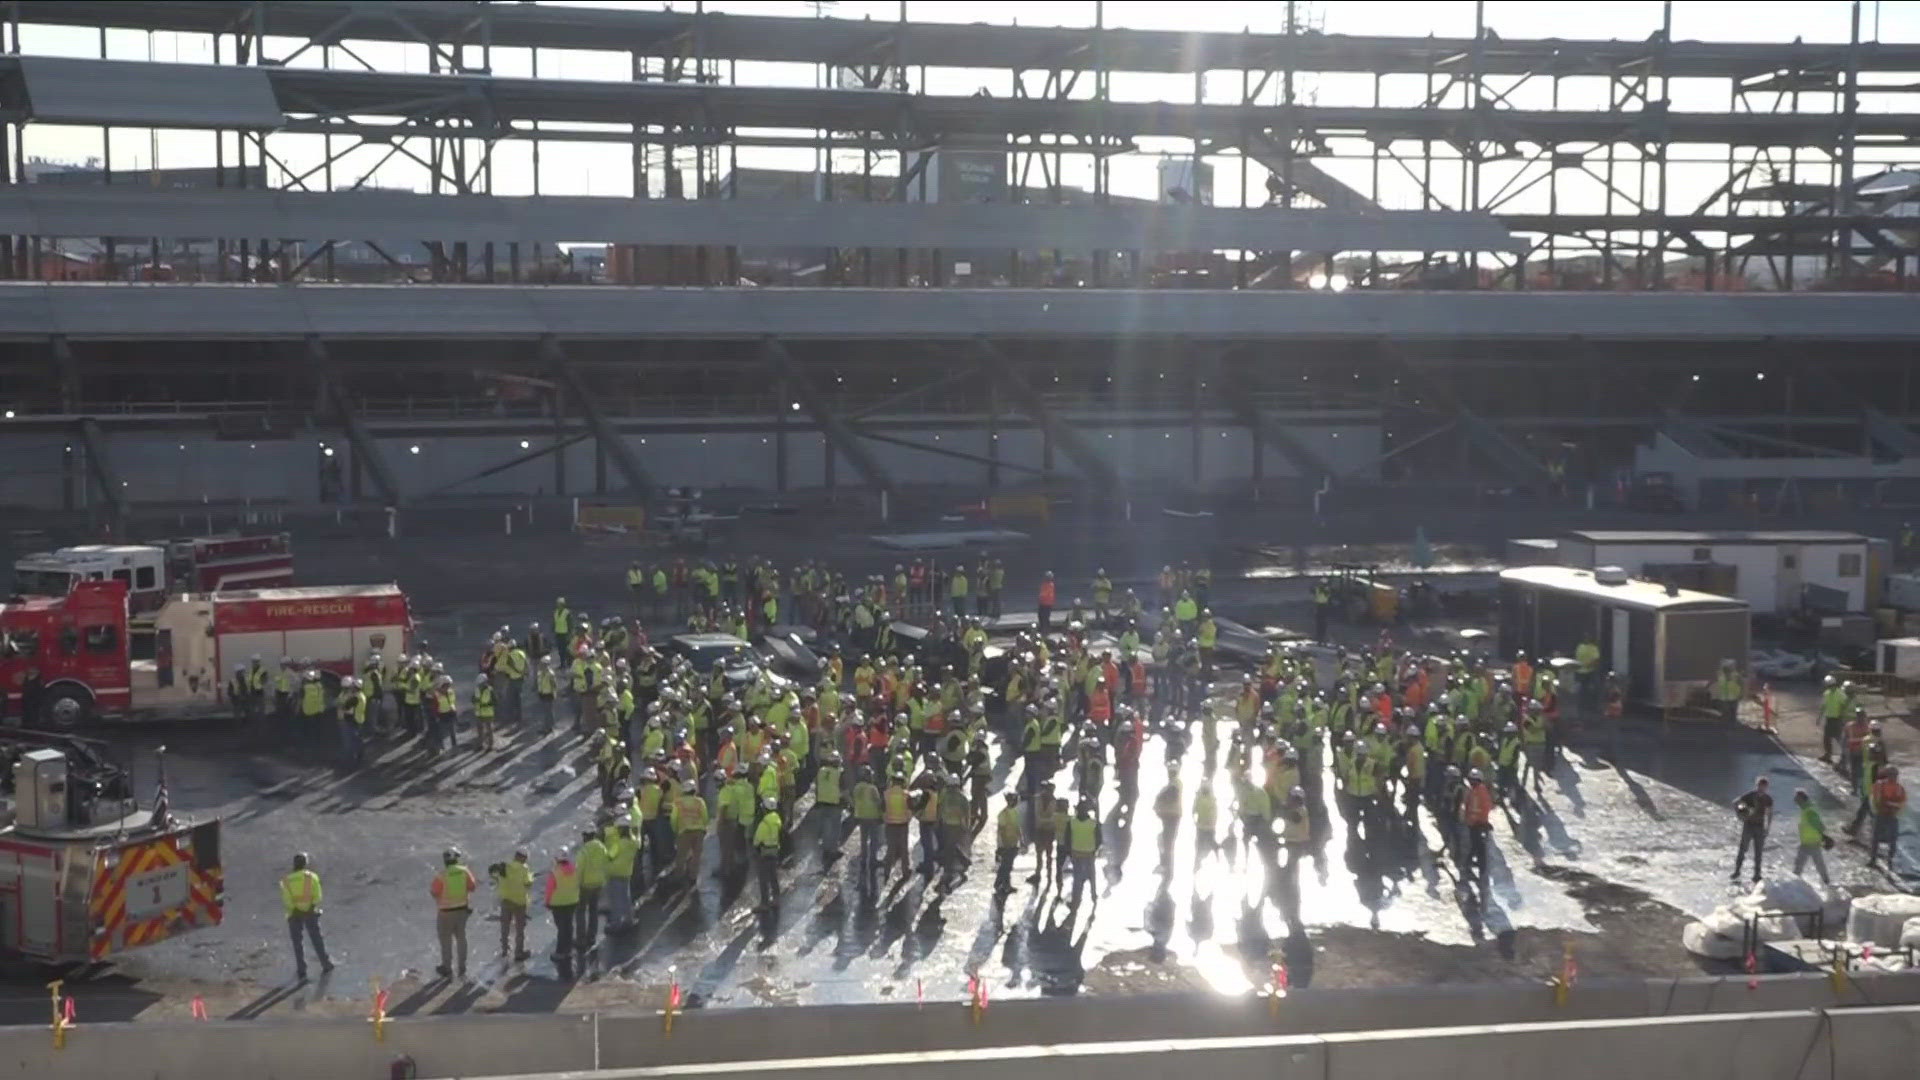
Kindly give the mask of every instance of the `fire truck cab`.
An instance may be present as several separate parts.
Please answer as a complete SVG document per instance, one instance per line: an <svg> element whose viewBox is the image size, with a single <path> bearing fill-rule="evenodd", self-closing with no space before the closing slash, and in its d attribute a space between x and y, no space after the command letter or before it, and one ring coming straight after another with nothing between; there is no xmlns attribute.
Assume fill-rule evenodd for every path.
<svg viewBox="0 0 1920 1080"><path fill-rule="evenodd" d="M137 615L159 609L170 594L189 591L214 592L235 589L285 586L293 584L293 563L288 533L253 536L222 536L175 539L154 545L82 545L28 555L16 561L14 569L14 593L26 596L62 597L84 582L119 581L127 586L130 610Z"/></svg>
<svg viewBox="0 0 1920 1080"><path fill-rule="evenodd" d="M36 598L0 605L0 689L8 695L7 717L19 716L23 682L37 669L44 690L37 721L67 730L93 719L170 719L231 713L224 681L234 665L254 662L277 666L282 656L302 660L333 678L358 670L371 654L397 655L411 648L412 620L406 597L395 585L296 588L177 594L139 623L130 621L125 583L83 581L63 598Z"/></svg>

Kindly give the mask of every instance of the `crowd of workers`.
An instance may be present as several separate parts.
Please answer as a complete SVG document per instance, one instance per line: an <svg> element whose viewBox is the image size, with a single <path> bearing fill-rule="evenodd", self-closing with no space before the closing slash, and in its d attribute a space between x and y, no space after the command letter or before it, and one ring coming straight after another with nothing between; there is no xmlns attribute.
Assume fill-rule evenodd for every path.
<svg viewBox="0 0 1920 1080"><path fill-rule="evenodd" d="M783 873L805 852L829 866L844 858L864 903L918 875L934 890L949 890L970 874L979 834L991 826L995 898L1011 894L1022 858L1032 867L1025 879L1071 909L1100 894L1094 868L1117 831L1131 833L1147 741L1158 740L1166 767L1149 804L1160 828L1161 872L1170 873L1176 835L1190 829L1195 861L1244 858L1261 869L1249 893L1300 928L1299 872L1340 830L1348 856L1397 873L1425 861L1452 874L1465 901L1487 903L1490 838L1497 824L1542 799L1570 719L1619 717L1622 693L1588 640L1569 658L1516 658L1502 667L1466 655L1427 656L1389 645L1350 653L1308 644L1269 647L1247 673L1223 679L1205 575L1167 567L1150 609L1101 574L1055 619L1056 584L1048 573L1037 591L1038 620L989 647L988 620L999 610L1004 572L987 560L938 572L923 563L855 583L808 564L784 575L767 564L629 569L633 613L590 619L557 598L551 616L518 637L504 627L483 651L466 705L474 750L493 750L500 724L570 734L594 761L600 801L590 826L536 870L526 849L486 868L500 904L500 954L524 962L527 924L537 899L555 922L554 956L565 972L609 936L629 931L645 892L696 890L712 836L723 885L755 888L760 912L777 909ZM420 655L343 680L333 707L348 763L359 763L366 728L416 735L433 755L452 745L462 708L443 664ZM646 627L670 622L693 631L778 625L782 609L840 647L823 647L817 676L798 680L722 658L698 669L691 654L650 642ZM466 928L480 883L456 848L432 881L443 977L466 974ZM1842 734L1878 829L1892 798L1893 771L1858 712ZM327 706L325 690L294 661L273 676L257 665L234 676L244 688L269 677L274 708L310 715ZM303 933L327 963L318 928L319 881L302 856L282 887L299 966ZM1772 801L1749 797L1739 807L1756 871ZM1196 791L1184 791L1181 766L1196 735L1205 764ZM892 632L896 611L931 631L908 642Z"/></svg>

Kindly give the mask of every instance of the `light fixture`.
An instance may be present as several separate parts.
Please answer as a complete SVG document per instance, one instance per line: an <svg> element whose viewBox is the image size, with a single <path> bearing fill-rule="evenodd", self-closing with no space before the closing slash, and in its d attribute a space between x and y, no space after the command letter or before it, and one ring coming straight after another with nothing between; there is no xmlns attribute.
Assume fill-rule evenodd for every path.
<svg viewBox="0 0 1920 1080"><path fill-rule="evenodd" d="M525 450L530 448L530 444L529 440L522 439L519 443L521 449Z"/></svg>
<svg viewBox="0 0 1920 1080"><path fill-rule="evenodd" d="M13 409L6 410L4 415L6 419L10 420L15 418L16 414Z"/></svg>
<svg viewBox="0 0 1920 1080"><path fill-rule="evenodd" d="M801 410L801 404L797 402L792 402L790 405L790 410L796 412Z"/></svg>
<svg viewBox="0 0 1920 1080"><path fill-rule="evenodd" d="M1329 281L1328 277L1325 273L1318 271L1314 271L1308 278L1307 283L1309 288L1316 291L1324 290L1328 287Z"/></svg>
<svg viewBox="0 0 1920 1080"><path fill-rule="evenodd" d="M421 448L417 443L409 446L409 453L413 455L417 455L421 453Z"/></svg>
<svg viewBox="0 0 1920 1080"><path fill-rule="evenodd" d="M1338 292L1342 292L1346 290L1350 283L1348 278L1342 274L1333 274L1329 280L1328 284L1331 291Z"/></svg>
<svg viewBox="0 0 1920 1080"><path fill-rule="evenodd" d="M1756 380L1763 381L1766 376L1763 370L1755 373Z"/></svg>
<svg viewBox="0 0 1920 1080"><path fill-rule="evenodd" d="M325 447L322 452L324 457L331 458L335 456L335 452L333 448L329 447Z"/></svg>

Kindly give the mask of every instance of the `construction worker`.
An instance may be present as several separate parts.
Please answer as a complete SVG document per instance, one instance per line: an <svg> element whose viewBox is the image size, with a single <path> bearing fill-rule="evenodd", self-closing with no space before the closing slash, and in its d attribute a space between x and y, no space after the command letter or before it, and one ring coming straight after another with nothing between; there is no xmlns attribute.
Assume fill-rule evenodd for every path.
<svg viewBox="0 0 1920 1080"><path fill-rule="evenodd" d="M671 808L671 823L677 839L677 855L675 871L681 882L691 890L697 885L708 824L708 806L694 782L690 780L683 782L680 795L674 801Z"/></svg>
<svg viewBox="0 0 1920 1080"><path fill-rule="evenodd" d="M535 678L536 695L540 702L544 733L551 733L555 724L554 705L558 689L558 676L555 659L550 653L543 656Z"/></svg>
<svg viewBox="0 0 1920 1080"><path fill-rule="evenodd" d="M970 585L964 565L956 565L949 579L949 596L953 613L957 617L964 616Z"/></svg>
<svg viewBox="0 0 1920 1080"><path fill-rule="evenodd" d="M1332 605L1331 594L1325 582L1317 580L1314 585L1312 594L1314 613L1314 640L1322 642L1327 641L1328 623Z"/></svg>
<svg viewBox="0 0 1920 1080"><path fill-rule="evenodd" d="M1732 658L1722 659L1719 671L1712 683L1712 697L1723 719L1729 723L1736 722L1740 700L1744 694L1744 679Z"/></svg>
<svg viewBox="0 0 1920 1080"><path fill-rule="evenodd" d="M1216 832L1218 816L1218 803L1210 782L1203 779L1194 799L1193 812L1195 835L1194 847L1196 868L1201 860L1216 850Z"/></svg>
<svg viewBox="0 0 1920 1080"><path fill-rule="evenodd" d="M490 867L490 878L500 896L500 956L511 956L514 963L523 962L530 957L525 948L525 935L533 876L525 849L516 849L512 861Z"/></svg>
<svg viewBox="0 0 1920 1080"><path fill-rule="evenodd" d="M1576 665L1580 710L1583 715L1591 715L1597 706L1598 692L1598 666L1601 654L1598 644L1590 636L1582 639L1575 649L1574 658Z"/></svg>
<svg viewBox="0 0 1920 1080"><path fill-rule="evenodd" d="M1736 864L1731 876L1734 881L1739 879L1746 852L1750 845L1753 851L1753 880L1756 884L1761 880L1764 843L1771 824L1773 812L1773 799L1769 791L1769 780L1763 776L1757 778L1753 788L1735 800L1733 806L1741 826Z"/></svg>
<svg viewBox="0 0 1920 1080"><path fill-rule="evenodd" d="M1494 805L1494 797L1482 771L1476 768L1468 772L1466 785L1460 792L1455 813L1466 830L1464 855L1460 860L1460 879L1463 884L1470 880L1477 883L1480 901L1483 906L1487 903L1486 883L1490 870L1488 860L1488 845L1492 827L1491 816Z"/></svg>
<svg viewBox="0 0 1920 1080"><path fill-rule="evenodd" d="M565 596L556 597L551 624L556 645L564 648L571 639L573 621Z"/></svg>
<svg viewBox="0 0 1920 1080"><path fill-rule="evenodd" d="M372 653L367 658L358 677L360 689L364 695L372 731L382 734L391 734L385 721L384 704L388 680L382 657L379 653Z"/></svg>
<svg viewBox="0 0 1920 1080"><path fill-rule="evenodd" d="M577 911L581 896L580 875L566 848L562 847L555 854L555 862L546 882L544 900L556 925L556 943L552 959L563 964L571 961L573 952Z"/></svg>
<svg viewBox="0 0 1920 1080"><path fill-rule="evenodd" d="M461 852L456 848L448 848L443 854L443 868L430 883L430 892L436 902L436 931L440 952L440 962L435 971L443 978L453 977L456 970L453 961L457 960L457 975L464 979L466 975L468 951L466 928L471 912L471 896L478 887L474 875L464 864Z"/></svg>
<svg viewBox="0 0 1920 1080"><path fill-rule="evenodd" d="M495 749L494 734L496 711L496 701L494 688L486 673L476 676L471 704L476 730L475 747L482 752L491 752Z"/></svg>
<svg viewBox="0 0 1920 1080"><path fill-rule="evenodd" d="M717 811L720 866L716 873L723 878L731 878L744 864L750 837L749 831L754 825L755 794L748 780L749 766L745 762L735 764L731 775L720 782L717 800Z"/></svg>
<svg viewBox="0 0 1920 1080"><path fill-rule="evenodd" d="M1101 825L1094 815L1093 802L1083 799L1066 825L1066 841L1073 874L1073 892L1069 906L1077 908L1083 884L1092 893L1097 904L1097 892L1094 886L1094 859L1101 845Z"/></svg>
<svg viewBox="0 0 1920 1080"><path fill-rule="evenodd" d="M940 850L942 866L948 881L957 880L965 871L970 861L970 849L972 812L959 775L948 774L939 801L940 837Z"/></svg>
<svg viewBox="0 0 1920 1080"><path fill-rule="evenodd" d="M1093 602L1095 619L1102 624L1106 623L1111 613L1111 603L1113 584L1102 567L1097 571L1092 583Z"/></svg>
<svg viewBox="0 0 1920 1080"><path fill-rule="evenodd" d="M858 766L855 770L855 779L851 792L852 817L859 832L859 882L862 890L871 890L876 861L880 850L879 834L882 822L883 798L879 788L873 781L871 769L866 766Z"/></svg>
<svg viewBox="0 0 1920 1080"><path fill-rule="evenodd" d="M607 904L609 933L623 931L631 925L634 909L631 887L640 846L631 824L623 821L613 827L613 838L608 844L609 859L605 890Z"/></svg>
<svg viewBox="0 0 1920 1080"><path fill-rule="evenodd" d="M882 797L882 817L886 840L886 854L882 869L883 878L897 864L903 878L910 869L908 828L912 819L911 800L904 776L893 775Z"/></svg>
<svg viewBox="0 0 1920 1080"><path fill-rule="evenodd" d="M820 818L818 832L824 863L831 863L840 853L845 810L843 784L844 773L839 753L829 750L825 754L815 773L815 803L813 813Z"/></svg>
<svg viewBox="0 0 1920 1080"><path fill-rule="evenodd" d="M293 704L295 681L292 659L284 656L274 677L275 715L281 722L290 721L294 715ZM261 657L256 654L253 658L250 674L252 685L259 689L264 689L264 671Z"/></svg>
<svg viewBox="0 0 1920 1080"><path fill-rule="evenodd" d="M1038 590L1037 617L1037 626L1041 634L1049 633L1051 616L1056 600L1056 588L1053 571L1046 571Z"/></svg>
<svg viewBox="0 0 1920 1080"><path fill-rule="evenodd" d="M246 664L235 664L233 670L233 674L225 688L227 698L235 713L241 720L251 720L256 718L259 699L252 693L249 673ZM23 702L22 718L29 718ZM0 706L4 706L4 700L0 700Z"/></svg>
<svg viewBox="0 0 1920 1080"><path fill-rule="evenodd" d="M341 681L341 692L335 700L336 718L341 737L344 762L348 768L358 767L364 760L365 730L368 703L366 694L360 689L359 679L348 675Z"/></svg>
<svg viewBox="0 0 1920 1080"><path fill-rule="evenodd" d="M585 830L578 848L577 863L580 875L580 906L576 916L576 932L575 943L577 951L584 954L596 947L600 924L600 901L609 879L611 867L611 855L600 832L595 830Z"/></svg>
<svg viewBox="0 0 1920 1080"><path fill-rule="evenodd" d="M1904 808L1906 797L1903 785L1898 781L1898 768L1888 763L1878 769L1871 791L1874 816L1874 828L1869 845L1869 868L1877 867L1881 843L1886 845L1886 865L1889 871L1893 870L1898 836L1898 816Z"/></svg>
<svg viewBox="0 0 1920 1080"><path fill-rule="evenodd" d="M321 718L326 709L326 690L318 671L309 669L303 674L299 698L299 710L302 737L309 740L321 739Z"/></svg>
<svg viewBox="0 0 1920 1080"><path fill-rule="evenodd" d="M1018 792L1010 789L1005 794L1006 804L996 817L996 864L995 891L997 895L1005 895L1014 891L1011 876L1013 864L1022 846L1022 826Z"/></svg>
<svg viewBox="0 0 1920 1080"><path fill-rule="evenodd" d="M501 706L505 720L518 723L524 719L522 710L524 682L528 673L529 659L527 651L510 638L505 656L495 670L495 678L504 684Z"/></svg>
<svg viewBox="0 0 1920 1080"><path fill-rule="evenodd" d="M296 964L296 978L303 982L308 978L303 946L303 934L310 939L316 956L320 962L323 973L332 971L335 966L328 956L320 927L322 888L319 875L310 869L308 854L296 853L292 859L292 870L281 881L281 892Z"/></svg>
<svg viewBox="0 0 1920 1080"><path fill-rule="evenodd" d="M1280 840L1287 857L1280 875L1281 898L1280 905L1289 923L1297 926L1299 922L1299 875L1302 862L1307 856L1310 844L1310 820L1304 788L1294 785L1288 791L1278 815L1280 826Z"/></svg>
<svg viewBox="0 0 1920 1080"><path fill-rule="evenodd" d="M1161 825L1160 840L1160 866L1163 872L1171 866L1173 846L1180 819L1184 809L1184 803L1180 780L1178 774L1170 773L1167 782L1155 796L1153 810Z"/></svg>
<svg viewBox="0 0 1920 1080"><path fill-rule="evenodd" d="M783 840L784 829L777 799L769 798L761 801L761 814L752 834L752 854L760 897L759 911L772 912L778 899L778 870Z"/></svg>
<svg viewBox="0 0 1920 1080"><path fill-rule="evenodd" d="M1798 829L1798 844L1793 871L1797 876L1802 875L1807 862L1811 861L1818 871L1823 885L1831 885L1824 855L1825 849L1831 846L1833 842L1826 832L1819 812L1813 805L1808 792L1804 788L1795 790L1794 803L1799 808Z"/></svg>
<svg viewBox="0 0 1920 1080"><path fill-rule="evenodd" d="M1821 762L1832 763L1835 750L1843 747L1843 726L1849 710L1848 695L1834 675L1827 675L1824 679L1821 701L1822 737L1822 751Z"/></svg>

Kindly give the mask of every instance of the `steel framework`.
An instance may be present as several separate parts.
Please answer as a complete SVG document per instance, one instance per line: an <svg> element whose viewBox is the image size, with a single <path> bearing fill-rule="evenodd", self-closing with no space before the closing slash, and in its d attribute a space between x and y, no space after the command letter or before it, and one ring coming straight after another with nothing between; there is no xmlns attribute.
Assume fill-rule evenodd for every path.
<svg viewBox="0 0 1920 1080"><path fill-rule="evenodd" d="M0 5L0 181L0 304L0 394L77 439L92 482L111 498L106 437L127 424L222 424L235 399L347 433L376 498L402 498L371 430L409 430L399 403L486 388L487 408L453 407L420 420L477 432L541 432L553 449L591 438L622 486L642 491L655 481L626 436L699 410L761 418L777 440L804 414L866 485L897 486L869 442L980 461L991 484L1024 466L903 438L899 413L989 430L1028 424L1084 478L1109 489L1128 479L1066 419L1090 410L1231 420L1307 479L1337 472L1297 435L1302 417L1360 411L1389 425L1393 472L1491 474L1536 487L1570 456L1602 473L1654 431L1701 457L1791 453L1905 458L1920 451L1910 361L1920 310L1904 293L1920 268L1920 181L1904 168L1920 135L1920 46L1861 40L1829 45L1681 41L1667 27L1643 41L1505 40L1477 13L1471 38L1324 35L1288 6L1281 32L1183 34L1108 27L1009 27L862 21L495 3L14 0ZM114 132L159 128L210 131L215 191L28 189L28 155L37 125L100 130L103 185L139 184L113 157ZM92 222L108 279L163 277L161 237L214 245L208 280L298 288L22 284ZM1131 156L1175 156L1238 175L1239 207L1156 209L1115 192L1115 165ZM775 203L730 213L707 202L746 199L740 158L764 149L811 152L813 212ZM552 191L541 153L575 145L613 147L633 202ZM1006 206L929 206L941 153L1003 158ZM703 289L551 288L561 241L604 240L623 250L620 283ZM741 288L743 250L787 243L825 251L798 289ZM209 50L214 65L157 64L110 49L109 30L186 35ZM389 264L382 284L337 287L341 246L359 241ZM48 27L98 32L99 60L34 55ZM956 259L1005 246L1004 273L954 290ZM554 78L582 53L616 64L624 78ZM1116 81L1149 75L1184 89L1144 101L1117 92ZM427 176L423 193L372 192L401 162ZM981 72L1002 91L954 94L953 72ZM1339 101L1314 89L1335 75L1364 86ZM532 162L523 185L502 164L508 148ZM1344 296L1305 287L1339 278L1353 285ZM171 420L124 407L165 400Z"/></svg>

